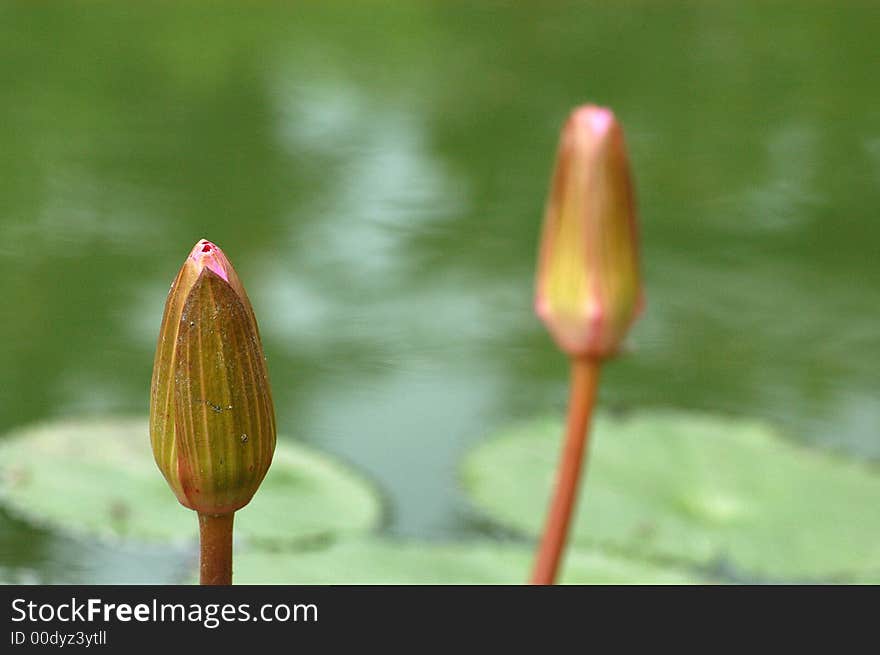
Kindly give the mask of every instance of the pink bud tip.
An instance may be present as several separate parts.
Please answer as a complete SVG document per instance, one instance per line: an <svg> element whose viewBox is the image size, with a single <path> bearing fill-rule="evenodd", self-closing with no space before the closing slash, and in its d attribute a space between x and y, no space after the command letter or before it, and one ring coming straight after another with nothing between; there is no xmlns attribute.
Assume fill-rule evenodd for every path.
<svg viewBox="0 0 880 655"><path fill-rule="evenodd" d="M228 282L229 278L226 266L227 260L221 249L215 244L205 239L201 239L194 247L189 256L201 271L204 268L208 268L224 280Z"/></svg>
<svg viewBox="0 0 880 655"><path fill-rule="evenodd" d="M581 123L597 135L601 135L607 133L610 129L614 121L614 114L610 109L593 105L585 105L573 111L573 118Z"/></svg>

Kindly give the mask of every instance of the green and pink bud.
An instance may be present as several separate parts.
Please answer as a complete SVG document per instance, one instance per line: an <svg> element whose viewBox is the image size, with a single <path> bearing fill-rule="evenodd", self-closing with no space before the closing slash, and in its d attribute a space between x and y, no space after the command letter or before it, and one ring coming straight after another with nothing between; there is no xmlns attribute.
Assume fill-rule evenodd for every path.
<svg viewBox="0 0 880 655"><path fill-rule="evenodd" d="M229 514L249 503L271 465L276 439L274 410L265 358L254 313L241 281L224 253L214 244L203 239L197 243L185 261L169 291L159 336L151 387L150 434L155 461L181 504L205 515Z"/></svg>
<svg viewBox="0 0 880 655"><path fill-rule="evenodd" d="M562 131L549 199L546 208L537 270L535 310L561 349L572 356L605 359L617 351L643 304L639 258L638 233L633 184L622 129L611 110L585 104L572 112Z"/></svg>

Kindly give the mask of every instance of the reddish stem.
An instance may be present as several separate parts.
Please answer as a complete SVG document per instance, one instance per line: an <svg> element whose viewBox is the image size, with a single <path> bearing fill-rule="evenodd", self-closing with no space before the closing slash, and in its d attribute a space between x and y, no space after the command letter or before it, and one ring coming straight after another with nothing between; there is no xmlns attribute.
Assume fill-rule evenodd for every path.
<svg viewBox="0 0 880 655"><path fill-rule="evenodd" d="M601 362L592 358L571 358L571 384L567 425L564 444L559 463L554 494L549 510L531 578L531 584L542 585L554 584L567 537L571 516L576 503L578 484L588 442L588 430L597 392Z"/></svg>
<svg viewBox="0 0 880 655"><path fill-rule="evenodd" d="M232 542L234 513L222 515L211 515L199 513L200 539L200 585L232 585Z"/></svg>

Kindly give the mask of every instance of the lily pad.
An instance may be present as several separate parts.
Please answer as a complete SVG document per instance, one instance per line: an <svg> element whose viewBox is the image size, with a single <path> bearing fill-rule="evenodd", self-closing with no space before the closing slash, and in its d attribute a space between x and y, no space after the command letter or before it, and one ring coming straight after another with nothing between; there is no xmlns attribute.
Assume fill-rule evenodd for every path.
<svg viewBox="0 0 880 655"><path fill-rule="evenodd" d="M523 584L527 579L532 562L531 548L512 544L508 545L486 541L445 544L388 541L372 539L342 541L322 550L301 552L254 550L243 550L236 554L234 576L235 584ZM594 552L574 552L568 553L561 582L573 584L687 584L701 582L697 577L673 568L666 568L646 562Z"/></svg>
<svg viewBox="0 0 880 655"><path fill-rule="evenodd" d="M197 521L194 513L178 503L152 459L146 419L62 420L26 428L0 439L0 498L11 512L33 523L81 535L169 542L196 538ZM375 490L360 476L315 450L279 439L272 465L253 501L236 513L236 538L276 544L289 544L336 535L363 532L376 526L381 517L381 503Z"/></svg>
<svg viewBox="0 0 880 655"><path fill-rule="evenodd" d="M579 501L573 536L576 544L604 544L634 555L680 559L702 563L720 562L757 579L797 581L847 579L880 569L880 475L863 464L793 444L762 423L681 412L655 411L620 419L601 416L595 421L582 496ZM463 464L463 482L475 505L499 523L534 536L542 529L560 446L562 423L557 419L542 419L516 427L476 447Z"/></svg>

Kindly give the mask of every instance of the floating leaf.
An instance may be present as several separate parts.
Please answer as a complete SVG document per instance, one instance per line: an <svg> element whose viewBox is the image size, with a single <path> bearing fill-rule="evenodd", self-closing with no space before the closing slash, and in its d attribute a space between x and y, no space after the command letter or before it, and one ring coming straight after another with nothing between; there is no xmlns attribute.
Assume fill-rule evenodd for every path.
<svg viewBox="0 0 880 655"><path fill-rule="evenodd" d="M588 470L574 525L574 542L581 544L608 544L633 554L706 562L723 561L748 574L771 580L849 579L880 568L880 476L861 464L792 444L761 423L695 414L657 411L618 420L600 416L594 426ZM476 506L500 523L535 536L542 528L559 450L562 426L558 420L544 419L515 428L478 446L467 458L463 467L463 482Z"/></svg>
<svg viewBox="0 0 880 655"><path fill-rule="evenodd" d="M532 560L532 551L528 547L487 542L444 544L405 542L400 543L373 539L343 541L321 550L298 552L272 552L264 550L243 550L236 554L234 578L237 584L523 584L527 579ZM648 584L684 584L700 582L698 578L673 568L665 568L641 561L593 552L574 551L567 556L562 578L563 583Z"/></svg>
<svg viewBox="0 0 880 655"><path fill-rule="evenodd" d="M160 541L177 541L197 538L196 514L178 504L155 464L150 449L147 421L142 419L103 419L54 422L23 429L0 440L0 497L14 513L31 522L78 534ZM236 514L236 537L258 541L283 544L370 529L379 522L382 507L374 490L363 479L323 454L280 438L272 465L255 500Z"/></svg>

